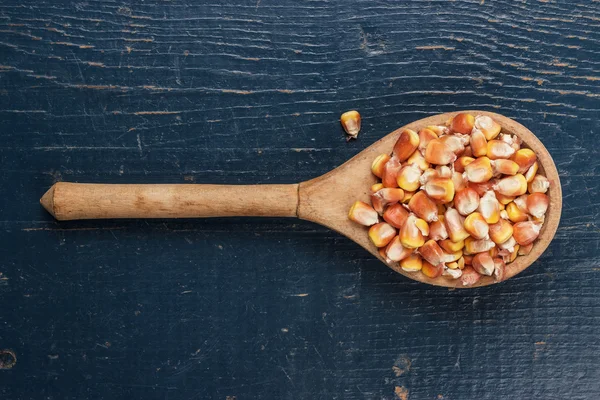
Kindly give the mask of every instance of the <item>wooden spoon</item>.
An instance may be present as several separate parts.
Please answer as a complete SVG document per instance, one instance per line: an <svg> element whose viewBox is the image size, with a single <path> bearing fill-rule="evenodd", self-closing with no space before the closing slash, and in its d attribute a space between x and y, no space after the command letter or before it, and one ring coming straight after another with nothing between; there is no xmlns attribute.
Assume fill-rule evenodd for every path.
<svg viewBox="0 0 600 400"><path fill-rule="evenodd" d="M47 191L40 201L44 208L58 220L119 218L193 218L242 216L296 217L323 225L336 231L354 241L385 263L367 236L368 228L348 220L348 211L356 199L369 203L370 187L377 179L370 171L372 160L381 153L390 153L401 131L405 129L417 130L428 125L441 125L459 112L452 112L433 116L413 122L398 129L379 140L339 167L317 178L297 184L277 185L217 185L183 184L86 184L58 182ZM506 267L505 279L512 277L531 265L546 249L554 236L559 223L562 205L562 196L559 178L555 165L549 153L537 137L521 124L501 115L483 111L471 110L466 112L476 115L488 115L502 126L502 131L514 134L523 140L523 147L530 147L538 156L539 172L547 177L551 184L549 191L550 202L543 228L530 253L525 256L520 256ZM454 280L447 277L429 278L419 272L405 272L396 265L385 264L392 269L414 280L434 285L450 287L463 287L460 279ZM486 276L470 287L484 286L494 283L493 278Z"/></svg>

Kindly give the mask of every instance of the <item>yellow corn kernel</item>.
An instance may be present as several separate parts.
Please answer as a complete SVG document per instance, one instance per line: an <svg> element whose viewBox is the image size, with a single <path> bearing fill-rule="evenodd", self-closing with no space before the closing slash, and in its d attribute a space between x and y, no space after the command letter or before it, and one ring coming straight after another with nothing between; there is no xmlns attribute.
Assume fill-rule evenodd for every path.
<svg viewBox="0 0 600 400"><path fill-rule="evenodd" d="M503 178L498 181L493 187L494 190L502 195L516 197L525 194L527 191L527 183L525 177L521 174L516 174L516 175Z"/></svg>
<svg viewBox="0 0 600 400"><path fill-rule="evenodd" d="M422 173L422 171L416 166L412 165L408 165L403 167L397 177L397 183L399 187L407 191L415 191L420 188L420 183L419 179Z"/></svg>
<svg viewBox="0 0 600 400"><path fill-rule="evenodd" d="M424 260L422 262L422 267L421 272L426 276L430 278L436 278L440 276L443 272L444 269L442 264L436 265L434 265Z"/></svg>
<svg viewBox="0 0 600 400"><path fill-rule="evenodd" d="M485 239L489 237L489 227L487 223L481 214L477 212L474 212L465 218L464 225L465 230L475 239Z"/></svg>
<svg viewBox="0 0 600 400"><path fill-rule="evenodd" d="M471 237L467 237L465 241L464 251L467 253L472 254L484 252L487 252L495 246L494 242L488 239L475 239Z"/></svg>
<svg viewBox="0 0 600 400"><path fill-rule="evenodd" d="M465 166L465 177L469 182L480 183L486 182L490 180L493 176L493 172L490 159L484 156L476 159L476 160Z"/></svg>
<svg viewBox="0 0 600 400"><path fill-rule="evenodd" d="M481 198L479 204L478 210L488 224L493 224L497 223L500 218L500 210L499 203L493 191L487 191Z"/></svg>
<svg viewBox="0 0 600 400"><path fill-rule="evenodd" d="M464 167L469 164L475 160L473 157L464 156L460 156L454 163L454 169L456 172L463 173L464 171Z"/></svg>
<svg viewBox="0 0 600 400"><path fill-rule="evenodd" d="M527 172L526 171L537 161L537 157L532 150L527 148L524 148L517 151L512 155L510 159L515 162L519 165L519 170L518 172L522 174Z"/></svg>
<svg viewBox="0 0 600 400"><path fill-rule="evenodd" d="M472 263L472 267L479 273L483 275L490 276L493 274L495 267L493 259L488 252L482 252L477 254L473 258Z"/></svg>
<svg viewBox="0 0 600 400"><path fill-rule="evenodd" d="M533 221L525 221L516 223L513 227L513 236L518 244L524 246L529 244L533 242L539 235L541 228L541 224Z"/></svg>
<svg viewBox="0 0 600 400"><path fill-rule="evenodd" d="M403 205L399 204L395 204L388 207L385 211L383 215L383 219L388 223L397 229L400 229L405 222L408 217L409 213Z"/></svg>
<svg viewBox="0 0 600 400"><path fill-rule="evenodd" d="M428 240L424 245L420 247L418 251L422 258L433 265L443 265L445 261L445 254L441 248L436 241L432 240Z"/></svg>
<svg viewBox="0 0 600 400"><path fill-rule="evenodd" d="M506 159L497 159L492 162L492 168L494 172L494 175L514 175L518 173L519 165L513 161Z"/></svg>
<svg viewBox="0 0 600 400"><path fill-rule="evenodd" d="M426 161L432 164L441 165L446 165L454 162L457 158L456 154L439 139L434 139L429 142L426 148L425 153L425 157Z"/></svg>
<svg viewBox="0 0 600 400"><path fill-rule="evenodd" d="M489 255L493 258L498 256L499 251L498 247L494 247L488 251Z"/></svg>
<svg viewBox="0 0 600 400"><path fill-rule="evenodd" d="M463 254L463 256L459 258L457 262L458 264L458 268L462 270L463 269L465 268L465 257Z"/></svg>
<svg viewBox="0 0 600 400"><path fill-rule="evenodd" d="M513 155L516 151L509 144L503 141L499 140L490 140L487 144L487 157L492 160L501 159L507 159Z"/></svg>
<svg viewBox="0 0 600 400"><path fill-rule="evenodd" d="M508 216L509 220L515 223L526 221L528 220L527 214L520 209L519 208L514 202L512 202L507 205L506 204L506 209Z"/></svg>
<svg viewBox="0 0 600 400"><path fill-rule="evenodd" d="M400 261L400 265L403 270L407 272L413 272L420 271L422 268L422 258L417 254L414 253Z"/></svg>
<svg viewBox="0 0 600 400"><path fill-rule="evenodd" d="M446 211L445 215L445 219L446 225L450 239L454 242L459 242L469 237L469 233L464 229L463 223L463 219L455 208L450 207Z"/></svg>
<svg viewBox="0 0 600 400"><path fill-rule="evenodd" d="M362 225L368 226L376 224L378 221L378 213L369 205L361 201L356 201L352 206L349 211L348 217L351 220Z"/></svg>
<svg viewBox="0 0 600 400"><path fill-rule="evenodd" d="M431 222L437 220L438 211L435 202L428 197L426 193L422 191L417 191L412 197L408 203L409 209L420 218L428 222Z"/></svg>
<svg viewBox="0 0 600 400"><path fill-rule="evenodd" d="M520 245L516 244L514 248L512 252L511 252L509 257L508 262L513 262L516 258L518 254L519 248L520 250Z"/></svg>
<svg viewBox="0 0 600 400"><path fill-rule="evenodd" d="M393 157L385 163L384 170L382 178L382 184L386 187L391 187L393 188L398 187L397 180L398 175L402 167L399 161L394 157Z"/></svg>
<svg viewBox="0 0 600 400"><path fill-rule="evenodd" d="M491 140L497 137L501 130L501 126L495 121L491 118L487 116L476 116L474 124L475 128L481 131L485 136L486 140Z"/></svg>
<svg viewBox="0 0 600 400"><path fill-rule="evenodd" d="M439 202L443 204L448 203L454 198L454 185L452 179L448 178L433 178L428 181L424 186L424 190L430 198Z"/></svg>
<svg viewBox="0 0 600 400"><path fill-rule="evenodd" d="M526 201L528 210L531 215L536 218L542 218L546 212L548 208L549 204L549 198L546 194L537 192L529 195Z"/></svg>
<svg viewBox="0 0 600 400"><path fill-rule="evenodd" d="M486 156L487 152L487 141L482 131L475 129L472 133L470 139L470 146L472 153L474 157L479 157Z"/></svg>
<svg viewBox="0 0 600 400"><path fill-rule="evenodd" d="M356 138L360 130L361 126L361 117L359 113L354 110L346 112L341 115L340 120L342 126L348 135L354 138Z"/></svg>
<svg viewBox="0 0 600 400"><path fill-rule="evenodd" d="M397 157L400 162L403 162L409 158L417 148L419 144L419 135L412 130L408 129L402 131L393 149L393 154Z"/></svg>
<svg viewBox="0 0 600 400"><path fill-rule="evenodd" d="M470 134L474 126L475 122L475 118L473 115L466 113L460 113L455 115L451 123L451 130L454 132L458 132L464 134Z"/></svg>
<svg viewBox="0 0 600 400"><path fill-rule="evenodd" d="M406 191L405 189L405 194L403 199L402 202L402 203L407 204L409 204L408 203L412 197L416 192L417 191Z"/></svg>
<svg viewBox="0 0 600 400"><path fill-rule="evenodd" d="M383 247L387 246L392 239L396 236L396 229L384 221L371 226L369 230L368 236L376 247Z"/></svg>
<svg viewBox="0 0 600 400"><path fill-rule="evenodd" d="M415 165L420 169L423 171L427 170L430 166L430 164L426 161L424 157L421 153L420 151L414 151L412 155L407 159L406 163L409 165Z"/></svg>
<svg viewBox="0 0 600 400"><path fill-rule="evenodd" d="M431 140L438 139L438 134L437 134L429 127L420 130L418 134L419 138L419 142L418 149L420 152L424 154L427 146Z"/></svg>
<svg viewBox="0 0 600 400"><path fill-rule="evenodd" d="M496 192L495 195L497 199L501 206L501 209L504 209L504 205L505 205L515 200L517 198L514 196L506 196L498 192Z"/></svg>
<svg viewBox="0 0 600 400"><path fill-rule="evenodd" d="M513 231L513 227L511 223L504 219L500 219L498 222L489 226L489 234L490 238L494 243L499 244L504 243L512 237Z"/></svg>
<svg viewBox="0 0 600 400"><path fill-rule="evenodd" d="M425 242L424 237L420 229L417 225L418 218L414 214L410 214L405 222L402 226L399 234L401 243L404 247L414 249L422 246Z"/></svg>
<svg viewBox="0 0 600 400"><path fill-rule="evenodd" d="M458 262L454 261L456 262L451 262L445 265L449 268L452 269L459 269L459 267Z"/></svg>
<svg viewBox="0 0 600 400"><path fill-rule="evenodd" d="M382 178L385 170L385 164L389 161L391 157L387 154L381 154L375 158L371 166L371 170L373 174L379 178Z"/></svg>
<svg viewBox="0 0 600 400"><path fill-rule="evenodd" d="M445 239L445 240L438 241L441 248L448 253L455 253L463 249L464 247L464 240L458 241L459 242L454 242L449 239Z"/></svg>
<svg viewBox="0 0 600 400"><path fill-rule="evenodd" d="M418 218L417 218L415 222L415 224L423 236L429 236L429 228L428 224L425 220Z"/></svg>
<svg viewBox="0 0 600 400"><path fill-rule="evenodd" d="M550 185L550 184L549 180L544 176L539 174L534 177L527 187L529 193L546 193Z"/></svg>
<svg viewBox="0 0 600 400"><path fill-rule="evenodd" d="M458 251L451 253L445 253L443 259L446 262L456 262L463 256L463 252L462 250L458 250Z"/></svg>
<svg viewBox="0 0 600 400"><path fill-rule="evenodd" d="M375 183L377 184L373 184L370 189L371 193L375 193L381 189L385 188L384 187L382 183Z"/></svg>
<svg viewBox="0 0 600 400"><path fill-rule="evenodd" d="M536 175L538 171L539 166L538 165L538 161L534 162L532 166L526 171L525 176L526 179L529 184L532 180L533 180Z"/></svg>
<svg viewBox="0 0 600 400"><path fill-rule="evenodd" d="M385 249L385 253L387 258L392 261L398 262L407 257L413 252L413 249L409 249L402 246L399 236L395 236L390 242Z"/></svg>

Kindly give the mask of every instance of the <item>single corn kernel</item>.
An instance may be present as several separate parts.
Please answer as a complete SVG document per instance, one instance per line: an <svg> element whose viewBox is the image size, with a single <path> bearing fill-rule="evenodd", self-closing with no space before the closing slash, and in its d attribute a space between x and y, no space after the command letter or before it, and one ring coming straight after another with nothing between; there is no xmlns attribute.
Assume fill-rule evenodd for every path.
<svg viewBox="0 0 600 400"><path fill-rule="evenodd" d="M437 220L432 222L429 227L430 229L430 233L429 237L434 240L439 241L443 240L448 238L448 233L444 222L440 220ZM441 217L443 218L443 214Z"/></svg>
<svg viewBox="0 0 600 400"><path fill-rule="evenodd" d="M448 178L435 178L429 180L423 187L424 190L430 198L439 202L443 204L448 203L454 198L454 185L452 179Z"/></svg>
<svg viewBox="0 0 600 400"><path fill-rule="evenodd" d="M507 204L515 200L517 198L513 196L506 196L500 193L496 192L495 191L495 195L497 199L500 204L500 209L503 210L504 210L506 204Z"/></svg>
<svg viewBox="0 0 600 400"><path fill-rule="evenodd" d="M463 176L470 182L481 183L489 181L493 177L493 172L490 159L484 156L477 159L469 164L465 166L465 172Z"/></svg>
<svg viewBox="0 0 600 400"><path fill-rule="evenodd" d="M472 265L472 261L473 257L474 256L470 255L463 254L463 258L465 266L466 265Z"/></svg>
<svg viewBox="0 0 600 400"><path fill-rule="evenodd" d="M421 153L420 151L414 151L412 155L407 159L406 163L409 165L414 165L416 166L423 171L427 170L430 166L430 164L426 161L424 157Z"/></svg>
<svg viewBox="0 0 600 400"><path fill-rule="evenodd" d="M457 262L458 264L458 268L462 270L463 269L465 268L465 257L463 254L463 256L459 258Z"/></svg>
<svg viewBox="0 0 600 400"><path fill-rule="evenodd" d="M543 217L547 210L549 205L549 199L547 195L542 193L536 192L537 193L530 194L527 198L527 207L530 214L534 217L539 218Z"/></svg>
<svg viewBox="0 0 600 400"><path fill-rule="evenodd" d="M425 220L418 218L415 222L416 225L419 230L424 237L430 236L429 235L429 226L427 222Z"/></svg>
<svg viewBox="0 0 600 400"><path fill-rule="evenodd" d="M413 249L409 249L402 246L399 236L395 236L390 242L385 249L386 257L392 261L398 262L409 256L413 251Z"/></svg>
<svg viewBox="0 0 600 400"><path fill-rule="evenodd" d="M502 210L500 210L500 218L508 220L509 219L507 211L504 209Z"/></svg>
<svg viewBox="0 0 600 400"><path fill-rule="evenodd" d="M446 165L454 162L457 158L456 154L450 149L439 139L434 139L429 142L426 148L425 155L425 159L430 163L438 165Z"/></svg>
<svg viewBox="0 0 600 400"><path fill-rule="evenodd" d="M393 157L387 161L384 167L384 170L382 178L382 183L385 187L389 187L393 188L398 187L397 180L398 175L402 167L399 161L394 157Z"/></svg>
<svg viewBox="0 0 600 400"><path fill-rule="evenodd" d="M402 201L403 204L408 204L408 203L412 197L416 192L417 191L406 191L405 189L405 195Z"/></svg>
<svg viewBox="0 0 600 400"><path fill-rule="evenodd" d="M422 268L422 258L417 254L414 254L414 253L400 261L400 265L403 270L407 272L416 272L421 270Z"/></svg>
<svg viewBox="0 0 600 400"><path fill-rule="evenodd" d="M454 169L456 172L463 173L464 171L464 167L469 164L475 160L473 157L464 156L460 156L454 163Z"/></svg>
<svg viewBox="0 0 600 400"><path fill-rule="evenodd" d="M424 244L425 240L420 228L417 225L418 218L414 214L410 214L405 222L400 229L400 233L399 234L401 242L403 246L412 249L420 247Z"/></svg>
<svg viewBox="0 0 600 400"><path fill-rule="evenodd" d="M491 140L498 136L501 130L501 126L495 121L491 117L485 116L476 116L475 121L474 127L484 133L486 139Z"/></svg>
<svg viewBox="0 0 600 400"><path fill-rule="evenodd" d="M380 215L383 214L384 209L386 206L400 202L404 197L404 190L397 188L384 188L371 195L371 202L373 207Z"/></svg>
<svg viewBox="0 0 600 400"><path fill-rule="evenodd" d="M448 239L444 240L438 241L441 248L448 253L454 253L459 251L463 249L464 247L464 240L458 241L459 242L454 242Z"/></svg>
<svg viewBox="0 0 600 400"><path fill-rule="evenodd" d="M383 218L388 224L392 225L395 229L400 229L405 222L408 217L409 213L403 205L399 204L395 204L388 207L384 213Z"/></svg>
<svg viewBox="0 0 600 400"><path fill-rule="evenodd" d="M518 251L520 247L521 246L517 244L511 252L507 255L503 255L502 258L505 263L509 263L513 262L516 258L518 254Z"/></svg>
<svg viewBox="0 0 600 400"><path fill-rule="evenodd" d="M498 244L498 248L502 250L507 250L509 253L513 251L516 245L517 246L518 246L513 236L512 235L509 239L502 243Z"/></svg>
<svg viewBox="0 0 600 400"><path fill-rule="evenodd" d="M499 140L492 140L487 142L487 157L492 160L501 159L507 159L513 155L516 151L509 144L503 141Z"/></svg>
<svg viewBox="0 0 600 400"><path fill-rule="evenodd" d="M382 154L378 156L377 156L373 162L371 166L371 170L373 174L379 178L382 178L385 170L385 166L388 161L389 161L391 157L387 154Z"/></svg>
<svg viewBox="0 0 600 400"><path fill-rule="evenodd" d="M416 166L412 165L408 165L403 167L397 177L397 183L399 187L407 191L415 191L419 188L420 184L419 178L423 172Z"/></svg>
<svg viewBox="0 0 600 400"><path fill-rule="evenodd" d="M541 228L541 224L531 221L517 222L513 227L513 236L516 241L519 245L527 245L533 242L539 235Z"/></svg>
<svg viewBox="0 0 600 400"><path fill-rule="evenodd" d="M469 138L466 136L450 135L446 135L439 138L440 141L450 150L454 153L458 154L463 152L466 145L469 144Z"/></svg>
<svg viewBox="0 0 600 400"><path fill-rule="evenodd" d="M498 222L500 218L500 206L498 201L493 191L487 191L481 198L479 204L478 210L488 224L494 224Z"/></svg>
<svg viewBox="0 0 600 400"><path fill-rule="evenodd" d="M443 272L444 268L443 269L443 264L434 265L424 260L422 264L421 272L426 276L430 278L436 278L440 276Z"/></svg>
<svg viewBox="0 0 600 400"><path fill-rule="evenodd" d="M491 162L493 171L494 171L494 176L498 176L503 174L506 175L514 175L518 173L519 165L513 161L506 159L498 159Z"/></svg>
<svg viewBox="0 0 600 400"><path fill-rule="evenodd" d="M449 262L451 263L447 263L446 266L450 269L459 269L459 267L458 262Z"/></svg>
<svg viewBox="0 0 600 400"><path fill-rule="evenodd" d="M418 149L422 154L424 154L428 144L432 140L438 139L438 134L437 134L432 130L427 127L428 128L421 129L418 134L419 138L419 142Z"/></svg>
<svg viewBox="0 0 600 400"><path fill-rule="evenodd" d="M466 145L464 150L460 156L473 157L474 157L471 146L470 145Z"/></svg>
<svg viewBox="0 0 600 400"><path fill-rule="evenodd" d="M433 178L439 177L439 172L432 168L427 168L422 174L419 179L419 180L422 186L423 185L428 181Z"/></svg>
<svg viewBox="0 0 600 400"><path fill-rule="evenodd" d="M369 226L377 224L378 220L378 213L369 205L361 201L356 201L352 206L349 211L349 219L353 221L362 225Z"/></svg>
<svg viewBox="0 0 600 400"><path fill-rule="evenodd" d="M436 221L438 218L438 211L435 202L428 197L425 192L421 191L417 191L412 197L408 203L409 209L420 218L428 222Z"/></svg>
<svg viewBox="0 0 600 400"><path fill-rule="evenodd" d="M533 180L536 175L538 171L539 166L538 165L538 161L534 162L532 166L526 171L525 176L526 179L529 184L532 180Z"/></svg>
<svg viewBox="0 0 600 400"><path fill-rule="evenodd" d="M380 190L384 188L383 184L381 183L375 183L377 184L373 184L370 189L371 193L375 193Z"/></svg>
<svg viewBox="0 0 600 400"><path fill-rule="evenodd" d="M500 219L498 222L489 226L489 234L490 238L493 242L497 244L501 244L509 240L513 233L513 227L511 223L504 219Z"/></svg>
<svg viewBox="0 0 600 400"><path fill-rule="evenodd" d="M380 222L370 227L368 235L371 240L376 247L383 247L387 246L392 239L396 236L396 229L387 223L385 222Z"/></svg>
<svg viewBox="0 0 600 400"><path fill-rule="evenodd" d="M466 216L476 211L479 206L480 198L476 191L473 189L468 187L464 189L457 192L454 198L454 205L456 209L461 215Z"/></svg>
<svg viewBox="0 0 600 400"><path fill-rule="evenodd" d="M445 262L457 262L463 255L462 249L453 253L444 253L443 260Z"/></svg>
<svg viewBox="0 0 600 400"><path fill-rule="evenodd" d="M477 272L473 267L465 267L465 268L462 272L461 281L464 287L465 286L472 286L478 282L480 280L482 275Z"/></svg>
<svg viewBox="0 0 600 400"><path fill-rule="evenodd" d="M475 255L472 261L472 266L476 271L482 275L490 276L493 274L495 267L493 259L487 252L483 252Z"/></svg>
<svg viewBox="0 0 600 400"><path fill-rule="evenodd" d="M487 223L481 214L477 212L473 212L473 213L467 216L464 222L464 227L466 231L470 233L473 238L478 239L485 239L489 238L489 227Z"/></svg>
<svg viewBox="0 0 600 400"><path fill-rule="evenodd" d="M433 265L444 265L444 261L445 255L441 247L437 243L436 241L432 240L428 240L425 244L418 249L418 251L422 258Z"/></svg>
<svg viewBox="0 0 600 400"><path fill-rule="evenodd" d="M517 174L517 175L506 177L498 181L493 187L493 189L503 195L513 197L522 195L527 192L527 183L525 177L521 174Z"/></svg>
<svg viewBox="0 0 600 400"><path fill-rule="evenodd" d="M503 134L501 135L500 136L500 140L508 144L516 151L520 150L521 144L522 144L522 140L518 137L515 135Z"/></svg>
<svg viewBox="0 0 600 400"><path fill-rule="evenodd" d="M493 257L494 266L494 270L493 275L494 279L496 282L500 282L504 280L505 270L505 263L501 258L495 257L494 259Z"/></svg>
<svg viewBox="0 0 600 400"><path fill-rule="evenodd" d="M350 137L355 138L357 137L361 127L361 116L357 111L353 110L344 113L341 115L340 120L341 124L345 131Z"/></svg>
<svg viewBox="0 0 600 400"><path fill-rule="evenodd" d="M530 244L522 246L519 247L518 251L518 255L528 255L531 251L533 247L533 243L530 243Z"/></svg>
<svg viewBox="0 0 600 400"><path fill-rule="evenodd" d="M527 201L528 195L526 194L519 196L514 199L514 202L521 211L525 213L529 213L527 206Z"/></svg>
<svg viewBox="0 0 600 400"><path fill-rule="evenodd" d="M528 218L527 214L520 209L515 203L516 202L513 202L506 205L506 209L508 216L509 220L515 223L526 221L528 220Z"/></svg>
<svg viewBox="0 0 600 400"><path fill-rule="evenodd" d="M458 172L453 172L451 178L454 186L455 192L457 192L466 188L467 187L467 183L464 179L462 174Z"/></svg>
<svg viewBox="0 0 600 400"><path fill-rule="evenodd" d="M393 262L392 260L388 258L386 252L386 248L378 248L378 253L381 258L386 262L384 263L390 264Z"/></svg>
<svg viewBox="0 0 600 400"><path fill-rule="evenodd" d="M426 129L428 129L435 133L438 137L439 136L445 135L450 133L450 131L448 127L440 125L435 125L437 126L427 126Z"/></svg>
<svg viewBox="0 0 600 400"><path fill-rule="evenodd" d="M444 276L448 277L452 279L457 279L461 277L462 275L462 270L460 269L455 269L445 268L442 274L442 276Z"/></svg>
<svg viewBox="0 0 600 400"><path fill-rule="evenodd" d="M435 169L438 174L438 177L441 178L451 178L452 174L452 170L447 166L443 165L439 166L438 165Z"/></svg>
<svg viewBox="0 0 600 400"><path fill-rule="evenodd" d="M471 189L475 190L480 197L482 196L488 191L492 190L492 188L496 181L494 180L490 180L490 181L479 183L468 182L467 187L471 188Z"/></svg>
<svg viewBox="0 0 600 400"><path fill-rule="evenodd" d="M464 249L467 253L472 254L478 253L487 252L495 246L494 242L488 239L475 239L471 237L465 238L465 245Z"/></svg>
<svg viewBox="0 0 600 400"><path fill-rule="evenodd" d="M409 158L417 148L419 144L419 137L417 133L409 129L405 129L407 130L402 131L393 149L393 154L397 157L400 162L403 162Z"/></svg>
<svg viewBox="0 0 600 400"><path fill-rule="evenodd" d="M519 170L518 172L522 174L526 172L537 160L537 156L535 154L532 150L527 148L524 148L517 151L512 155L510 159L515 162L519 165Z"/></svg>
<svg viewBox="0 0 600 400"><path fill-rule="evenodd" d="M470 134L474 126L475 122L475 118L473 115L466 113L460 113L455 115L451 123L451 130L454 132L458 132L464 134Z"/></svg>
<svg viewBox="0 0 600 400"><path fill-rule="evenodd" d="M499 251L498 247L494 247L488 251L488 254L493 258L498 256Z"/></svg>
<svg viewBox="0 0 600 400"><path fill-rule="evenodd" d="M546 193L550 185L549 181L545 176L537 174L528 185L528 189L529 193Z"/></svg>
<svg viewBox="0 0 600 400"><path fill-rule="evenodd" d="M445 214L445 220L448 233L451 241L455 242L459 242L469 237L469 233L464 229L463 223L463 219L455 208L449 207Z"/></svg>
<svg viewBox="0 0 600 400"><path fill-rule="evenodd" d="M486 156L487 152L487 141L484 134L479 130L475 129L471 135L470 140L470 146L474 157L479 157Z"/></svg>

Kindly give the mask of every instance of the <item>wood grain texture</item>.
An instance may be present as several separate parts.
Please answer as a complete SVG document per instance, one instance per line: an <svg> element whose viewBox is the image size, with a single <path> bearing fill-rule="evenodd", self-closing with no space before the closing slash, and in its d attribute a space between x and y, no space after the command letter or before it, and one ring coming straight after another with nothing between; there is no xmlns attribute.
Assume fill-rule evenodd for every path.
<svg viewBox="0 0 600 400"><path fill-rule="evenodd" d="M11 369L0 370L0 397L8 399L232 398L243 399L393 399L405 394L410 399L597 399L600 388L598 321L600 306L600 152L598 148L600 79L600 4L596 1L346 1L236 0L228 2L54 1L5 0L0 6L0 188L0 349L12 349L18 361ZM56 182L288 184L311 179L333 169L396 128L420 118L457 109L482 109L506 115L528 127L540 138L556 162L563 189L563 215L554 242L533 266L506 283L467 291L452 291L411 281L389 269L349 239L309 222L251 218L192 220L54 222L38 204L39 194ZM359 109L363 118L360 139L346 143L337 117L348 109Z"/></svg>

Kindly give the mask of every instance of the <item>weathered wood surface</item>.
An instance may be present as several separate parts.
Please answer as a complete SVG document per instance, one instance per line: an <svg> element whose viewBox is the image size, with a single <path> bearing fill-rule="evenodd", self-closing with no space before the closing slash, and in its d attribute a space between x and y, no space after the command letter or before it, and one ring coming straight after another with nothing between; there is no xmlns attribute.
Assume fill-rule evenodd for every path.
<svg viewBox="0 0 600 400"><path fill-rule="evenodd" d="M342 399L597 399L600 392L600 227L600 151L596 144L600 126L600 3L596 1L334 1L126 2L98 1L82 2L6 0L0 4L0 188L0 349L11 349L18 358L14 367L0 371L0 397L8 399L118 399L122 398L199 399ZM539 262L508 283L467 291L450 291L413 282L391 271L351 241L314 224L290 219L243 219L56 222L39 206L38 199L55 181L135 183L295 183L332 169L396 127L431 114L466 108L486 109L513 117L537 134L555 158L564 190L563 219L556 238ZM362 111L363 129L358 140L346 143L336 118L351 107Z"/></svg>

